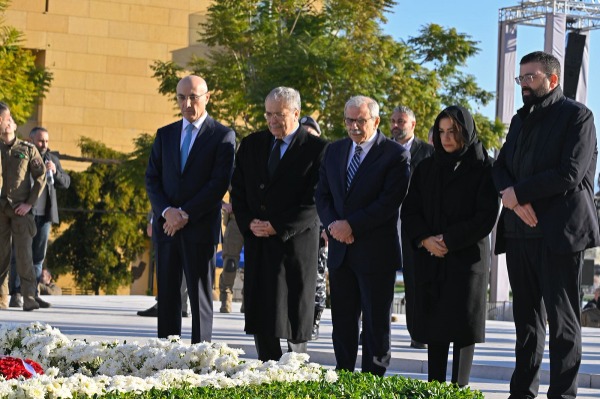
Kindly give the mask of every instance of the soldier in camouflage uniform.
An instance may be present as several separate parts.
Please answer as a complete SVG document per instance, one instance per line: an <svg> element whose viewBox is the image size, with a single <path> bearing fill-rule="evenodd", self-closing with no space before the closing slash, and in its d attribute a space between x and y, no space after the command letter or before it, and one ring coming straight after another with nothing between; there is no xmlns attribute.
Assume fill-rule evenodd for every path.
<svg viewBox="0 0 600 399"><path fill-rule="evenodd" d="M17 272L21 280L21 287L23 299L23 310L29 311L40 308L35 299L36 285L36 278L32 262L32 240L37 231L31 210L46 184L45 166L39 152L33 144L16 138L9 107L4 103L0 101L0 149L2 169L2 184L0 194L0 308L6 308L8 296L8 275L11 253L11 240L14 246L16 260Z"/></svg>
<svg viewBox="0 0 600 399"><path fill-rule="evenodd" d="M231 313L232 309L233 288L240 260L240 253L244 244L243 237L238 227L230 203L222 203L223 222L225 229L222 246L223 268L219 281L219 285L221 305L220 313Z"/></svg>

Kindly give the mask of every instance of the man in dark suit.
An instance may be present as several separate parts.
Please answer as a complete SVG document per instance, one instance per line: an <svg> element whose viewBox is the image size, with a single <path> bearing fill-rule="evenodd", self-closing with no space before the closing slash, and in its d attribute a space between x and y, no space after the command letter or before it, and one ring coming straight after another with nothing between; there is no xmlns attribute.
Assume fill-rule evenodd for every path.
<svg viewBox="0 0 600 399"><path fill-rule="evenodd" d="M312 332L319 237L319 223L314 201L314 191L317 183L319 166L325 146L325 141L308 133L299 123L301 104L299 92L292 88L279 87L272 90L265 99L265 106L268 129L251 134L242 140L237 154L231 194L233 211L240 230L244 237L245 266L244 285L245 331L254 335L258 358L263 361L278 360L282 354L280 338L287 339L288 351L305 352Z"/></svg>
<svg viewBox="0 0 600 399"><path fill-rule="evenodd" d="M520 76L515 79L521 88L524 105L512 119L508 134L493 169L493 177L504 207L498 225L496 253L506 252L507 265L513 296L513 311L517 337L515 369L511 381L510 398L535 398L538 394L540 368L544 351L547 323L549 327L550 357L550 386L547 394L548 398L575 398L577 391L577 376L581 360L580 280L584 249L600 245L598 226L593 200L593 186L597 154L596 135L592 112L582 104L565 97L559 85L561 68L558 60L550 54L535 51L523 57L520 63Z"/></svg>
<svg viewBox="0 0 600 399"><path fill-rule="evenodd" d="M192 316L192 343L211 340L213 311L212 292L215 266L211 263L220 235L221 201L229 185L233 167L235 143L235 134L233 130L218 123L207 114L206 107L210 96L206 83L202 78L193 75L182 78L177 85L177 100L184 119L158 129L146 172L146 185L153 212L153 238L156 250L158 293L158 338L181 334L181 304L180 289L183 273L186 279Z"/></svg>
<svg viewBox="0 0 600 399"><path fill-rule="evenodd" d="M321 167L316 199L319 216L329 235L329 250L328 265L330 276L334 350L338 369L354 371L357 356L359 337L359 317L362 311L363 333L362 371L380 375L384 374L391 358L390 344L391 314L396 272L401 265L400 245L397 227L400 206L407 191L409 180L409 152L383 135L378 129L380 120L378 104L372 99L364 96L355 96L347 102L344 110L345 122L349 137L330 144L327 149Z"/></svg>
<svg viewBox="0 0 600 399"><path fill-rule="evenodd" d="M411 174L422 160L432 155L434 151L433 146L414 136L414 132L416 124L416 120L414 112L407 106L401 105L394 108L390 123L392 138L410 152L411 158L410 157ZM414 317L417 317L414 313L414 297L415 283L412 248L410 244L402 242L402 254L403 274L405 290L406 318L407 330L411 333ZM426 349L427 345L423 343L416 341L411 337L411 342L410 346L417 349ZM399 217L398 222L398 231L401 232L401 222Z"/></svg>

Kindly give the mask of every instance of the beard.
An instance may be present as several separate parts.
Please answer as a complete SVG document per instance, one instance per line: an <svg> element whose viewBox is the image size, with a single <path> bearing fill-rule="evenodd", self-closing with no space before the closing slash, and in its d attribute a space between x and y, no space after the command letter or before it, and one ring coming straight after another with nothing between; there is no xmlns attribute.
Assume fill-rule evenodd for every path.
<svg viewBox="0 0 600 399"><path fill-rule="evenodd" d="M408 131L402 129L396 128L394 129L392 129L392 136L393 136L395 141L399 141L404 139L407 137L408 133Z"/></svg>
<svg viewBox="0 0 600 399"><path fill-rule="evenodd" d="M538 102L544 96L549 93L549 90L542 86L534 90L528 87L522 89L522 97L524 105L532 105Z"/></svg>

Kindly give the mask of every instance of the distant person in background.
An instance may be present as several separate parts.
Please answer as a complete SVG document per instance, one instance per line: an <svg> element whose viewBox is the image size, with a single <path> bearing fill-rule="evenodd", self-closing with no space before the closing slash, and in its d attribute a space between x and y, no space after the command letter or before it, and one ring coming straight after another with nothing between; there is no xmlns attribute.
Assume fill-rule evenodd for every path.
<svg viewBox="0 0 600 399"><path fill-rule="evenodd" d="M464 107L450 106L440 113L436 119L433 131L434 155L422 161L414 171L407 197L402 207L403 242L412 245L415 277L415 298L412 334L415 340L428 344L428 381L445 382L450 344L453 343L452 382L462 386L468 385L474 352L475 343L485 342L486 296L491 255L489 236L497 217L499 202L491 176L492 160L478 139L475 123L471 115Z"/></svg>
<svg viewBox="0 0 600 399"><path fill-rule="evenodd" d="M233 293L233 289L240 263L240 254L244 245L244 240L238 226L230 203L222 202L222 216L225 229L222 246L222 252L223 266L219 281L219 287L221 304L220 313L231 313L232 309ZM242 301L242 313L244 305Z"/></svg>
<svg viewBox="0 0 600 399"><path fill-rule="evenodd" d="M315 308L311 340L315 340L319 338L319 330L321 317L323 312L326 307L327 295L327 287L326 280L328 248L328 238L323 226L321 224L320 228L319 247L317 267L317 274L315 298ZM300 122L305 129L311 134L320 137L321 135L321 130L319 125L316 120L309 116L305 116L300 119Z"/></svg>
<svg viewBox="0 0 600 399"><path fill-rule="evenodd" d="M600 287L594 290L594 298L586 303L586 304L583 308L583 310L596 308L600 308Z"/></svg>
<svg viewBox="0 0 600 399"><path fill-rule="evenodd" d="M38 150L44 162L46 169L46 183L40 196L33 206L32 211L37 232L32 241L32 254L33 266L38 286L41 282L43 264L46 256L49 236L52 224L59 224L59 219L56 189L68 189L70 185L70 176L63 170L58 156L49 150L49 133L45 127L34 127L29 134L29 140ZM23 306L20 291L20 281L16 272L16 264L13 253L11 261L11 278L14 289L11 293L10 307L16 307ZM41 308L48 308L52 305L39 297L39 293L37 290L35 298Z"/></svg>
<svg viewBox="0 0 600 399"><path fill-rule="evenodd" d="M7 104L0 102L0 149L2 168L2 186L0 192L0 309L8 307L8 274L10 266L11 251L11 244L15 251L16 263L16 270L21 280L21 292L23 299L23 311L38 310L40 306L36 300L37 283L35 273L32 266L32 241L36 231L35 222L31 210L46 185L46 170L43 160L34 145L16 137L13 121Z"/></svg>
<svg viewBox="0 0 600 399"><path fill-rule="evenodd" d="M414 136L414 132L416 125L416 120L414 112L407 106L401 105L394 108L391 118L390 125L392 138L411 153L410 165L411 175L422 160L431 156L435 147ZM400 234L402 253L403 276L405 289L406 317L407 329L411 335L411 341L410 346L417 349L426 349L427 345L413 339L412 330L415 308L415 304L414 291L415 291L413 251L410 243L402 240L401 225L401 220L399 217L398 222L398 230Z"/></svg>
<svg viewBox="0 0 600 399"><path fill-rule="evenodd" d="M38 289L41 295L62 295L62 289L57 285L56 285L50 272L48 269L44 268L42 271L40 282L38 285Z"/></svg>

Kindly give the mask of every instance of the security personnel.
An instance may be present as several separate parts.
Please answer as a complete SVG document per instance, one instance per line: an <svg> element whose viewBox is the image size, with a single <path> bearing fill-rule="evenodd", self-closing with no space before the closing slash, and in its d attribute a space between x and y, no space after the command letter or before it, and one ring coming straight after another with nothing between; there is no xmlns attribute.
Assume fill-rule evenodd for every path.
<svg viewBox="0 0 600 399"><path fill-rule="evenodd" d="M219 281L219 285L221 305L220 313L231 313L232 309L233 288L240 261L240 254L244 244L243 237L237 225L231 204L223 202L222 205L222 211L223 223L225 226L225 231L223 239L222 247L223 269Z"/></svg>
<svg viewBox="0 0 600 399"><path fill-rule="evenodd" d="M5 307L8 296L8 282L7 278L11 254L11 239L14 246L17 271L21 281L21 291L23 298L23 310L28 311L40 308L35 299L36 281L32 260L32 240L36 232L34 220L31 210L46 184L45 166L39 152L33 144L16 138L9 107L4 103L0 101L0 148L2 168L2 186L0 194L0 308Z"/></svg>

